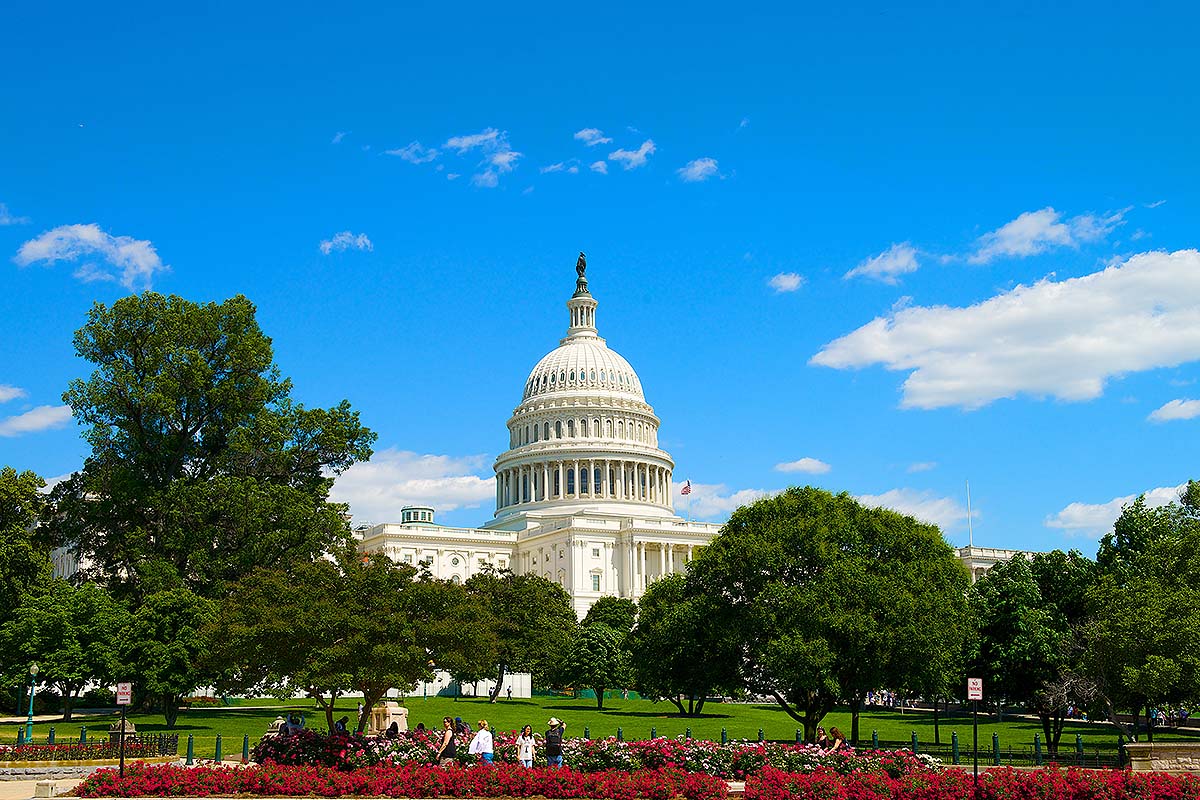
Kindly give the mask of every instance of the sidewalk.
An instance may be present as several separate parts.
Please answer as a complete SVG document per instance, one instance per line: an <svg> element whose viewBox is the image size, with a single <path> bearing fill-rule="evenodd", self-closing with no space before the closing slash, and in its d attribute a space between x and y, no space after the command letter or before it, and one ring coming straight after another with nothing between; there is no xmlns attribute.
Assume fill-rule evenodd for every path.
<svg viewBox="0 0 1200 800"><path fill-rule="evenodd" d="M29 780L27 781L0 781L0 800L28 800L34 797L36 786L39 780ZM80 783L81 779L75 778L55 780L57 795L62 795Z"/></svg>

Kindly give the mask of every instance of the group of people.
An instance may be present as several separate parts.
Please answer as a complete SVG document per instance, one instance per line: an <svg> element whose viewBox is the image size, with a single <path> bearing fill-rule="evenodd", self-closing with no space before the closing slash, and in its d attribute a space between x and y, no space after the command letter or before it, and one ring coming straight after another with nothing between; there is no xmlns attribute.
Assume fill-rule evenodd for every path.
<svg viewBox="0 0 1200 800"><path fill-rule="evenodd" d="M556 717L551 717L547 724L548 728L544 735L534 733L530 725L525 725L516 739L518 763L525 767L532 767L540 739L548 767L562 767L563 753L562 746L565 724ZM457 757L456 733L470 733L470 727L460 719L447 716L443 720L443 729L440 734L437 756L438 763L444 766L454 763ZM494 759L494 739L487 719L478 720L479 727L468 747L468 752L479 757L482 762L492 763Z"/></svg>
<svg viewBox="0 0 1200 800"><path fill-rule="evenodd" d="M849 748L844 735L836 726L831 726L828 734L823 727L818 727L816 733L816 738L814 743L824 752L834 752L843 750Z"/></svg>

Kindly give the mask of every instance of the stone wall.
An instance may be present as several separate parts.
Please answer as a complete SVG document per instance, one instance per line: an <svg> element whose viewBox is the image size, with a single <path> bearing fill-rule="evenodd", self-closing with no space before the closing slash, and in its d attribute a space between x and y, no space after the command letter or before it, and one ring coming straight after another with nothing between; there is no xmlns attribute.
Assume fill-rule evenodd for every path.
<svg viewBox="0 0 1200 800"><path fill-rule="evenodd" d="M1125 745L1132 771L1159 771L1183 773L1200 773L1200 742L1182 742L1172 741L1149 743L1145 742L1129 743Z"/></svg>

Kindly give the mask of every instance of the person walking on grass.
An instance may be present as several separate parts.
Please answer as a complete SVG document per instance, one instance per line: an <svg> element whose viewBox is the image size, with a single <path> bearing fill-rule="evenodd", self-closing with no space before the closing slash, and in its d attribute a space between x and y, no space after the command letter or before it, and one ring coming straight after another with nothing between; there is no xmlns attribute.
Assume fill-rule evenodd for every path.
<svg viewBox="0 0 1200 800"><path fill-rule="evenodd" d="M565 727L565 723L556 717L551 717L548 723L548 729L544 737L544 744L548 767L561 767L563 762L563 751L562 744Z"/></svg>
<svg viewBox="0 0 1200 800"><path fill-rule="evenodd" d="M493 745L493 736L486 719L480 719L478 723L479 728L469 746L469 753L476 755L485 763L493 763L494 754Z"/></svg>
<svg viewBox="0 0 1200 800"><path fill-rule="evenodd" d="M531 725L526 724L522 729L515 741L517 749L517 758L520 765L528 768L532 768L536 749L536 741Z"/></svg>
<svg viewBox="0 0 1200 800"><path fill-rule="evenodd" d="M443 721L443 729L440 735L439 742L439 747L436 756L439 766L448 766L453 764L456 759L456 748L454 724L454 720L447 715Z"/></svg>

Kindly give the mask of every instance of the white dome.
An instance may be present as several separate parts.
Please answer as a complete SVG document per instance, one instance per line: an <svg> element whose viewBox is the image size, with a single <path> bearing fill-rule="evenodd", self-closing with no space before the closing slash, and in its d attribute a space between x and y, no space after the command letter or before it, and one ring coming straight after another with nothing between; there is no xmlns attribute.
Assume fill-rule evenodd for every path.
<svg viewBox="0 0 1200 800"><path fill-rule="evenodd" d="M556 392L598 392L622 395L644 402L644 397L637 374L623 356L608 348L599 338L569 340L543 357L532 370L527 379L523 399Z"/></svg>

